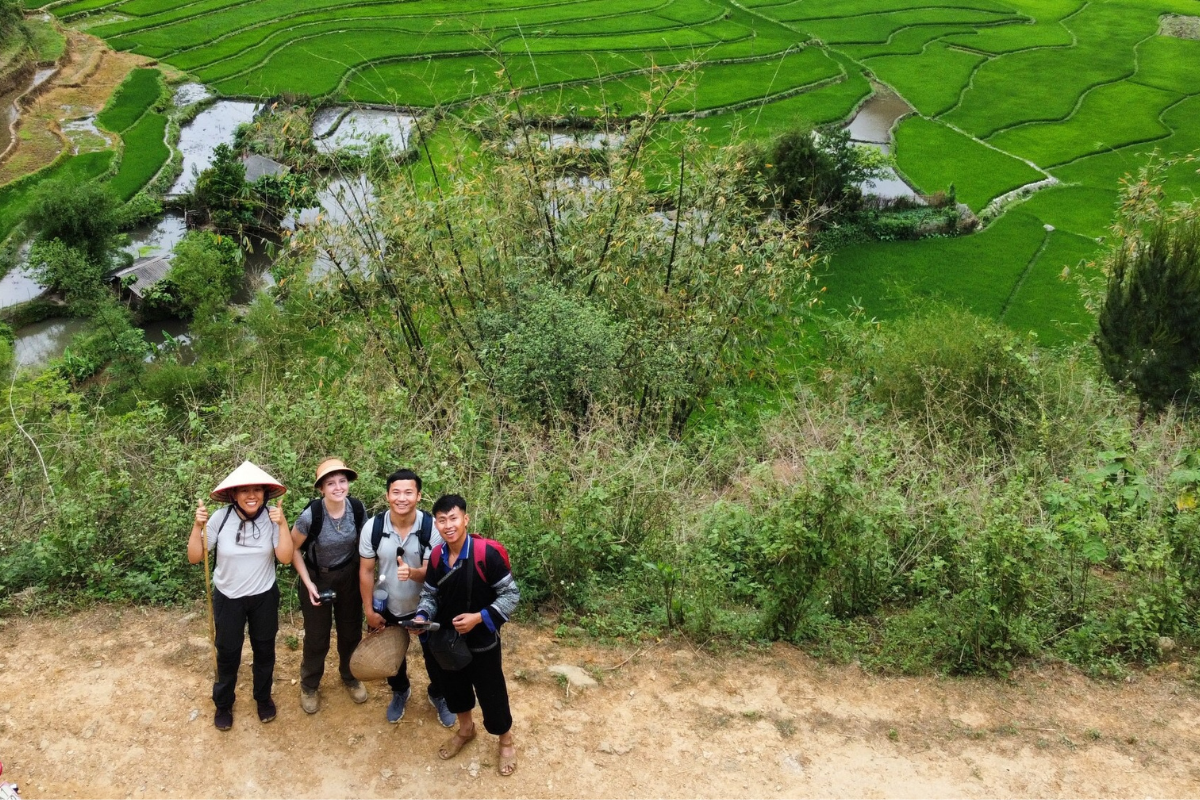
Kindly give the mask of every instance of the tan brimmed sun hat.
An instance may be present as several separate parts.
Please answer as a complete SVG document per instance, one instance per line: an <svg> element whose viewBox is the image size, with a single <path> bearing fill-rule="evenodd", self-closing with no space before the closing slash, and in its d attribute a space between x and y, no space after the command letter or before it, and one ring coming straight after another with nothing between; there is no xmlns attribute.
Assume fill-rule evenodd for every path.
<svg viewBox="0 0 1200 800"><path fill-rule="evenodd" d="M348 480L353 481L357 479L358 475L355 471L347 467L340 458L332 457L324 460L317 466L314 486L319 489L323 479L332 473L339 472L346 474Z"/></svg>
<svg viewBox="0 0 1200 800"><path fill-rule="evenodd" d="M286 492L286 488L269 474L251 462L247 460L226 477L210 494L211 499L220 502L233 503L231 490L239 487L260 485L266 488L266 501L272 500L282 496Z"/></svg>
<svg viewBox="0 0 1200 800"><path fill-rule="evenodd" d="M357 680L366 681L392 677L396 674L407 653L410 640L409 631L399 626L389 626L380 631L368 633L364 636L352 654L350 662L350 671Z"/></svg>

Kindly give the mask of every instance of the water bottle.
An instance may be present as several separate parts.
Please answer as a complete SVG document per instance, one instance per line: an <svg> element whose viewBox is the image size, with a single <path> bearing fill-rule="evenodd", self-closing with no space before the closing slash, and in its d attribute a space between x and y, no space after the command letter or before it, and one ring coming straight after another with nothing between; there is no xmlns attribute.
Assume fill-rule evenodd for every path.
<svg viewBox="0 0 1200 800"><path fill-rule="evenodd" d="M388 599L388 593L383 584L384 579L381 577L373 593L372 606L373 610L377 613L382 614L387 607Z"/></svg>

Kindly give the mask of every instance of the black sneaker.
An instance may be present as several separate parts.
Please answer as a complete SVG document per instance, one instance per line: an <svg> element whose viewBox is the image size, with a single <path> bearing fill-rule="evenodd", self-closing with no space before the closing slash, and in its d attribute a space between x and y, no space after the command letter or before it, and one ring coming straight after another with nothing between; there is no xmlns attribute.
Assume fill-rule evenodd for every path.
<svg viewBox="0 0 1200 800"><path fill-rule="evenodd" d="M233 722L232 708L217 708L214 717L214 724L217 729L223 731L227 731L231 729Z"/></svg>
<svg viewBox="0 0 1200 800"><path fill-rule="evenodd" d="M276 707L272 699L257 702L257 712L261 723L268 723L276 718Z"/></svg>

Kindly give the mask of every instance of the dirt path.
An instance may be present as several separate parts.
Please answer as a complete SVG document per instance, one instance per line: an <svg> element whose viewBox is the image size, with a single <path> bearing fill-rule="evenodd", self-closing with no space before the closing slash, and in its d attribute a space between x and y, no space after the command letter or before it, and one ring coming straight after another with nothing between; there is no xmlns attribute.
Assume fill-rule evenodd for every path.
<svg viewBox="0 0 1200 800"><path fill-rule="evenodd" d="M876 678L853 667L826 667L785 646L714 659L674 640L657 644L613 670L636 651L559 642L549 632L515 625L506 628L506 658L521 762L516 776L506 780L495 775L495 742L481 737L452 762L438 762L434 751L445 735L427 704L415 702L397 727L384 723L385 687L373 682L369 703L355 707L327 671L321 713L308 718L297 706L298 653L287 649L284 637L300 632L283 618L275 690L280 717L268 726L257 722L243 668L234 729L223 735L211 726L209 659L202 614L160 610L104 609L60 619L0 619L0 757L27 797L693 797L1200 796L1200 688L1167 670L1119 684L1094 683L1067 669L1049 669L1002 681ZM583 667L602 679L597 688L567 692L546 668L559 663ZM416 698L424 691L423 670L413 673Z"/></svg>

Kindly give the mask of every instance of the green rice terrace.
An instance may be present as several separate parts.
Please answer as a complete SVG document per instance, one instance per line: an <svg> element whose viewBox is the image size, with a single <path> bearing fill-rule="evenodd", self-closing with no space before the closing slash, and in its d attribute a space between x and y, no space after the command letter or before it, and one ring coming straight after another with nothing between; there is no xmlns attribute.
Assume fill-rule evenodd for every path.
<svg viewBox="0 0 1200 800"><path fill-rule="evenodd" d="M925 195L948 190L986 221L1003 212L1001 219L968 238L855 244L836 251L825 278L831 306L860 302L871 315L891 316L933 295L1041 335L1043 343L1080 338L1091 324L1072 282L1059 279L1063 271L1094 254L1112 216L1122 176L1139 168L1153 152L1179 156L1200 150L1200 41L1187 37L1196 26L1169 24L1200 15L1197 0L663 0L318 0L301 4L290 0L77 0L43 5L64 21L102 37L114 48L159 60L194 76L224 96L255 98L288 94L332 101L411 107L445 107L519 87L532 107L577 118L631 116L656 73L696 69L687 92L669 98L666 109L679 118L700 117L713 144L733 135L766 136L800 124L822 125L847 121L873 92L891 88L912 110L891 127L896 169L911 186ZM1200 185L1195 162L1170 167L1168 189L1173 198L1192 198ZM146 116L134 132L157 134L162 125ZM1039 189L1024 203L1013 195L1024 186Z"/></svg>

